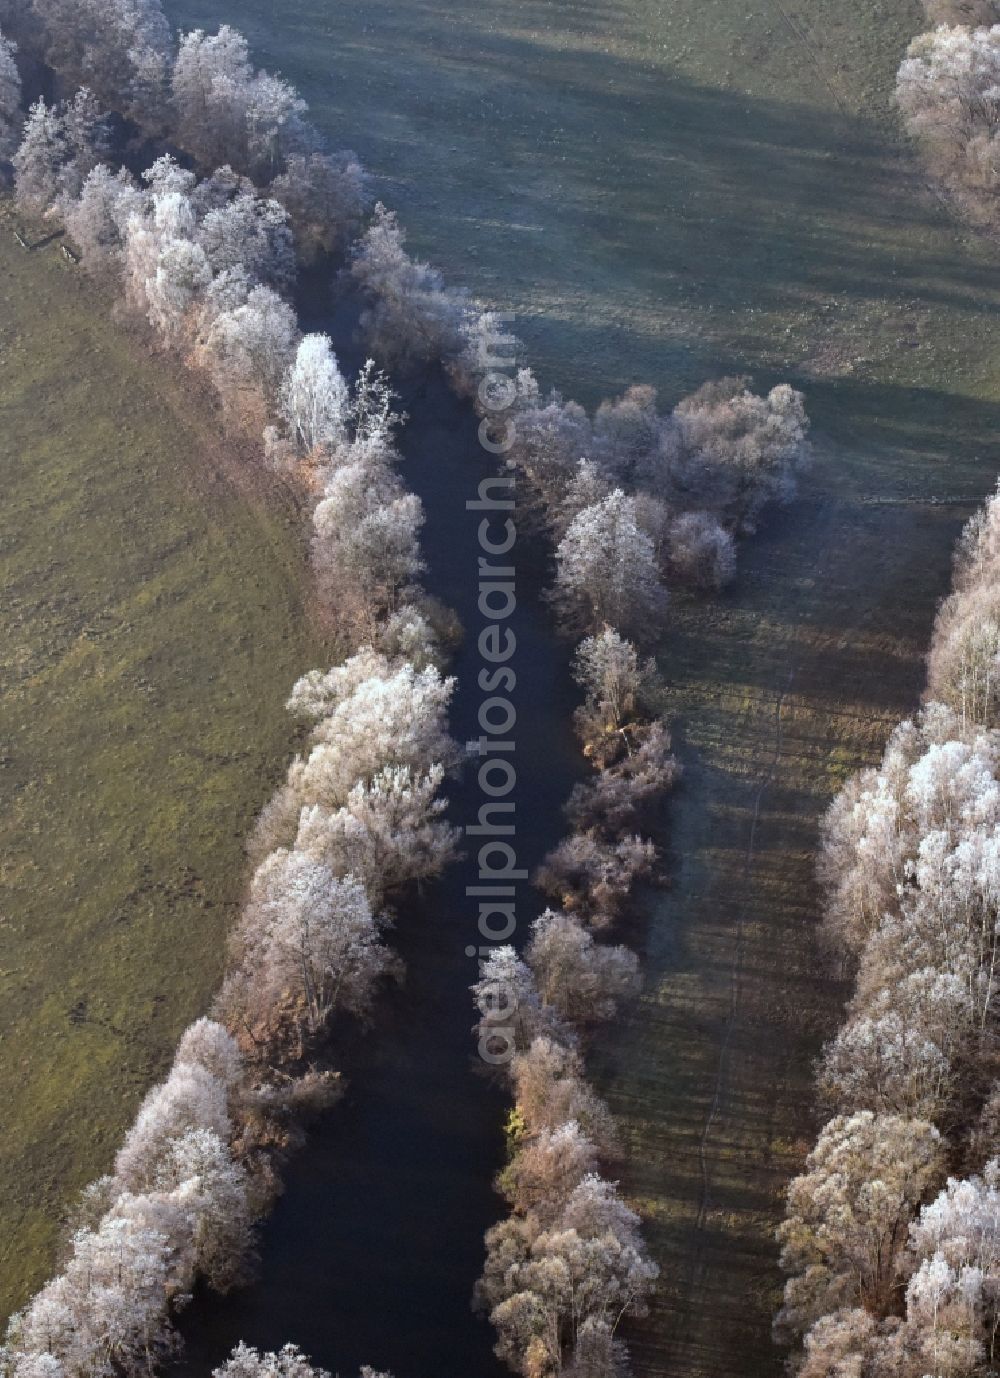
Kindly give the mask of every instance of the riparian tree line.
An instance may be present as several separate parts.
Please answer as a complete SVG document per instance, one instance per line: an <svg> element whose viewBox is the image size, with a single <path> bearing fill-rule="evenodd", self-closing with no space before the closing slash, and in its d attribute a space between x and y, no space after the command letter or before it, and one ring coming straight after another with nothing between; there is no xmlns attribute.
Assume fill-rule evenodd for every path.
<svg viewBox="0 0 1000 1378"><path fill-rule="evenodd" d="M828 1118L803 1174L792 1183L780 1236L788 1281L777 1330L796 1346L796 1368L804 1378L987 1378L1000 1360L1000 1077L997 998L1000 979L1000 717L996 686L1000 665L1000 497L993 497L966 528L956 555L954 590L939 612L930 655L927 697L921 712L894 731L880 767L854 776L832 806L824 822L820 871L826 894L825 937L833 960L854 977L845 1023L821 1056L818 1092Z"/></svg>
<svg viewBox="0 0 1000 1378"><path fill-rule="evenodd" d="M639 987L639 960L627 947L597 940L620 918L634 884L654 872L657 848L640 830L680 775L665 725L650 706L657 696L656 669L641 660L636 647L609 626L581 641L574 658L574 672L585 698L575 717L578 736L596 774L575 788L565 809L573 831L544 861L535 882L555 904L535 921L523 957L510 946L497 947L484 964L474 994L480 1017L476 1035L489 1054L492 1043L515 1102L508 1124L509 1162L496 1183L509 1208L508 1216L486 1234L487 1262L475 1296L497 1329L497 1353L525 1378L591 1378L628 1373L628 1357L618 1330L624 1318L642 1314L659 1271L643 1244L638 1221L608 1174L620 1154L612 1116L587 1082L584 1061L587 1034L598 1023L611 1019Z"/></svg>
<svg viewBox="0 0 1000 1378"><path fill-rule="evenodd" d="M340 665L302 678L288 707L309 724L308 742L259 820L250 848L254 868L216 1009L185 1032L168 1078L149 1093L109 1175L86 1192L58 1273L12 1322L0 1358L4 1378L73 1378L147 1371L174 1350L173 1316L199 1279L222 1291L239 1281L253 1256L253 1225L273 1195L280 1156L307 1112L337 1096L337 1076L311 1063L335 1017L365 1017L380 984L398 968L387 942L395 896L409 883L438 873L457 849L439 789L460 755L448 735L447 614L420 589L422 506L398 478L395 395L380 368L444 367L456 390L481 404L501 323L409 254L395 214L370 202L366 174L352 153L329 151L291 84L252 65L245 39L231 28L174 35L156 0L0 0L0 147L24 213L62 222L87 269L112 287L154 340L210 380L232 431L262 436L261 457L303 496L318 591L335 616L348 655ZM509 409L515 438L507 457L554 547L553 601L566 628L583 637L574 662L585 699L577 724L596 776L567 802L571 833L546 861L537 880L556 906L538 919L523 957L502 948L486 963L476 992L487 1033L498 980L518 991L510 1163L500 1182L511 1216L490 1232L479 1298L497 1326L499 1351L525 1378L609 1378L624 1371L619 1320L641 1309L656 1277L632 1213L606 1173L616 1154L612 1119L583 1076L585 1028L612 1015L639 980L634 954L594 938L618 918L634 883L653 872L657 855L641 821L678 775L665 726L650 707L652 674L633 643L661 626L669 584L718 589L734 576L736 537L753 530L766 503L787 500L809 451L803 397L785 385L759 396L739 377L711 384L663 414L652 389L636 386L590 415L520 370ZM300 265L329 261L362 300L360 331L371 358L355 379L345 377L327 335L301 333L291 299ZM219 1378L311 1378L310 1363L294 1348L264 1355L240 1345ZM24 79L46 70L55 96L22 109Z"/></svg>

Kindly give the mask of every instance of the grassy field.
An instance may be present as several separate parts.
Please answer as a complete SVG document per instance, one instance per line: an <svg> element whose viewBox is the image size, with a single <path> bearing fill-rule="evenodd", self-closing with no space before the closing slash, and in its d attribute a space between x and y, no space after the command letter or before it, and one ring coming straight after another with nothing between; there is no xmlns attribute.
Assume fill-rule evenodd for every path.
<svg viewBox="0 0 1000 1378"><path fill-rule="evenodd" d="M206 1007L221 970L224 931L239 895L247 827L286 761L292 731L282 706L292 680L321 653L303 611L303 561L291 513L240 495L212 459L213 426L169 367L154 362L107 319L105 307L52 245L27 254L16 247L8 223L0 223L0 463L4 495L0 540L0 656L0 757L4 802L0 833L0 1314L16 1306L50 1269L61 1215L80 1187L106 1169L142 1094L166 1064L183 1025Z"/></svg>
<svg viewBox="0 0 1000 1378"><path fill-rule="evenodd" d="M738 370L765 382L786 376L806 390L821 444L800 501L747 547L737 590L713 609L679 609L661 654L688 774L673 813L673 890L654 901L646 939L648 988L633 1017L601 1045L599 1072L632 1146L624 1186L644 1206L664 1282L650 1319L632 1333L639 1378L779 1374L768 1326L780 1284L773 1238L784 1189L814 1134L810 1059L835 1021L839 994L822 979L812 938L817 906L812 874L817 818L848 771L878 755L890 725L917 702L933 608L947 584L951 547L961 521L996 479L998 419L997 249L955 225L901 138L890 103L894 69L922 21L920 0L529 0L337 0L278 7L273 0L168 0L173 17L193 25L228 20L247 30L259 58L300 83L321 125L379 172L378 192L401 210L414 247L480 295L511 310L542 378L587 402L641 379L672 401L711 375Z"/></svg>
<svg viewBox="0 0 1000 1378"><path fill-rule="evenodd" d="M656 384L670 400L725 369L960 391L990 386L989 310L997 295L992 251L958 234L899 144L891 112L891 79L908 40L922 25L920 0L746 0L498 0L487 7L469 0L311 0L283 7L270 0L165 0L170 16L189 27L234 22L249 35L255 55L298 83L331 140L355 147L376 175L376 191L401 211L415 251L434 259L452 279L511 310L542 378L589 402L638 379Z"/></svg>

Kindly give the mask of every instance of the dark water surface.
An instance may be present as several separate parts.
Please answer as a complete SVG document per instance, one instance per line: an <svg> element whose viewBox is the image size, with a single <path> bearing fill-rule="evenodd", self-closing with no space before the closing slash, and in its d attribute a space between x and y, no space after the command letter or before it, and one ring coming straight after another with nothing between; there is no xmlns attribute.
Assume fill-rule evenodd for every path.
<svg viewBox="0 0 1000 1378"><path fill-rule="evenodd" d="M201 1297L184 1318L184 1373L205 1374L224 1359L238 1339L269 1349L294 1341L322 1367L347 1376L365 1362L403 1378L486 1378L504 1371L492 1354L492 1330L470 1307L472 1286L483 1265L483 1232L503 1211L490 1185L503 1156L504 1094L481 1074L471 1030L475 1014L469 990L478 966L465 950L477 940L477 901L466 899L465 888L477 880L476 839L467 856L402 912L391 940L407 965L405 988L388 994L376 1010L374 1026L340 1058L349 1082L347 1096L314 1129L286 1173L286 1190L262 1231L260 1281L228 1298ZM426 586L458 612L466 634L451 667L459 682L450 712L452 732L460 742L480 737L477 634L484 621L478 610L479 513L465 511L482 478L495 473L495 462L478 445L476 420L436 376L403 387L409 419L402 436L403 478L425 501ZM566 656L536 595L545 560L538 542L525 535L514 552L520 602L511 622L516 634L516 803L518 865L530 872L565 829L561 805L584 768L568 724L575 697ZM483 798L472 768L450 788L452 822L473 823ZM539 906L529 884L518 885L519 941Z"/></svg>

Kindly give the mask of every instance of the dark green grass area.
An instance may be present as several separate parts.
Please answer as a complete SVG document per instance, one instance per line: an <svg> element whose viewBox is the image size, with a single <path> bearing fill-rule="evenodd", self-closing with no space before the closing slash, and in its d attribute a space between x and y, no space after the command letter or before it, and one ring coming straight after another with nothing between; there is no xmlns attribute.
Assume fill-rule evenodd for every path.
<svg viewBox="0 0 1000 1378"><path fill-rule="evenodd" d="M51 246L26 255L0 221L0 462L4 506L0 532L0 784L0 1314L19 1304L51 1269L60 1218L80 1187L106 1169L141 1096L166 1065L181 1028L206 1008L222 968L225 930L240 894L245 834L288 757L293 727L282 709L290 684L321 652L304 614L304 565L292 513L243 493L224 478L212 448L213 426L180 378L109 321L105 305Z"/></svg>
<svg viewBox="0 0 1000 1378"><path fill-rule="evenodd" d="M838 378L982 393L991 386L989 348L998 296L993 251L957 229L899 140L891 103L892 77L909 39L922 25L920 0L564 0L308 0L287 7L270 0L166 0L172 18L190 26L230 21L247 31L255 56L298 83L331 141L356 147L376 176L376 191L400 210L414 250L442 266L449 278L511 311L541 378L590 403L634 381L654 382L671 401L719 372L753 370L759 377Z"/></svg>

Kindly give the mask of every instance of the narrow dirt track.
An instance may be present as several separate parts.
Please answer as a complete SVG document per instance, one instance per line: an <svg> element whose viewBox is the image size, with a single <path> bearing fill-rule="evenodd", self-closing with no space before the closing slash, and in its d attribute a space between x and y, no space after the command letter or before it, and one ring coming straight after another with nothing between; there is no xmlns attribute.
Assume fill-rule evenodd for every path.
<svg viewBox="0 0 1000 1378"><path fill-rule="evenodd" d="M695 1229L702 1230L710 1207L711 1174L708 1150L714 1125L725 1104L728 1054L734 1029L741 1013L742 982L745 958L745 932L746 908L744 904L737 922L736 943L731 982L731 1005L719 1058L719 1065L714 1094L699 1146L699 1155L702 1172L702 1192ZM795 668L789 671L787 683L776 699L774 713L774 753L756 793L750 825L743 876L744 885L750 886L755 858L756 837L764 796L774 777L780 761L782 745L782 712L785 700L794 682Z"/></svg>

